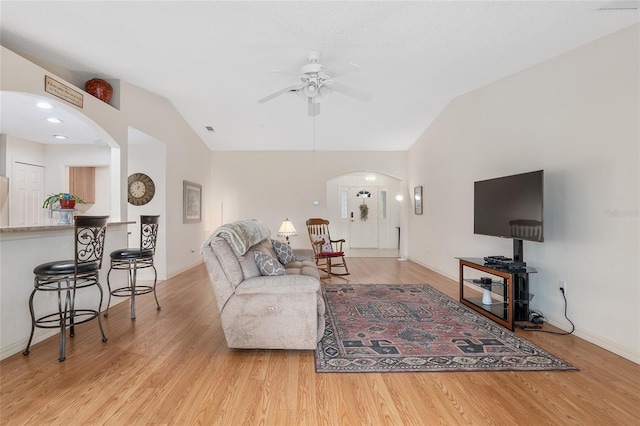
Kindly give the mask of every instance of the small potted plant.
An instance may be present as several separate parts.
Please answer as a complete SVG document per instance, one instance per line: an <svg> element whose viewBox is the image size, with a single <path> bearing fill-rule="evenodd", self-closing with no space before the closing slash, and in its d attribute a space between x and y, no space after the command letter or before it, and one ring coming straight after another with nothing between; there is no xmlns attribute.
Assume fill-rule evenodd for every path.
<svg viewBox="0 0 640 426"><path fill-rule="evenodd" d="M59 204L59 208L64 209L71 209L75 208L75 203L85 204L85 201L78 197L72 194L68 193L58 193L56 194L51 194L44 200L43 207L44 208L54 209L54 204L57 203Z"/></svg>

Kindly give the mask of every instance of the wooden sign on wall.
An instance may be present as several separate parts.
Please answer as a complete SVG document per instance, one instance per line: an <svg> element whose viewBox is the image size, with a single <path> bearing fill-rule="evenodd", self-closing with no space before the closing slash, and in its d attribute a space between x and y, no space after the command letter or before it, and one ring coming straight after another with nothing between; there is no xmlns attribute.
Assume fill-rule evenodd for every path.
<svg viewBox="0 0 640 426"><path fill-rule="evenodd" d="M70 103L79 107L79 108L83 108L83 94L57 81L50 77L45 75L45 91L54 95Z"/></svg>

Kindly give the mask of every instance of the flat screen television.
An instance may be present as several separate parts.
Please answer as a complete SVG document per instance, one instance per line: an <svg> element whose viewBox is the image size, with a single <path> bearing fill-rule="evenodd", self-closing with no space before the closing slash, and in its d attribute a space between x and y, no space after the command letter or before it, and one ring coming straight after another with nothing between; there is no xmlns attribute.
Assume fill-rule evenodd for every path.
<svg viewBox="0 0 640 426"><path fill-rule="evenodd" d="M514 239L514 260L522 260L522 240L541 242L544 241L543 207L544 171L540 170L531 172L474 182L474 233L484 235ZM519 254L517 249L516 243L520 244Z"/></svg>

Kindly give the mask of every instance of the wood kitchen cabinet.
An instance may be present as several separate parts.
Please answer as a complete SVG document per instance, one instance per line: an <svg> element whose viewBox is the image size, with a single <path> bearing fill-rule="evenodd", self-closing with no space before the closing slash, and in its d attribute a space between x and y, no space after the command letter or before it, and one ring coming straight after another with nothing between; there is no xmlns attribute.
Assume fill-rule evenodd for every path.
<svg viewBox="0 0 640 426"><path fill-rule="evenodd" d="M95 167L69 167L69 192L79 197L87 203L91 204L95 203Z"/></svg>

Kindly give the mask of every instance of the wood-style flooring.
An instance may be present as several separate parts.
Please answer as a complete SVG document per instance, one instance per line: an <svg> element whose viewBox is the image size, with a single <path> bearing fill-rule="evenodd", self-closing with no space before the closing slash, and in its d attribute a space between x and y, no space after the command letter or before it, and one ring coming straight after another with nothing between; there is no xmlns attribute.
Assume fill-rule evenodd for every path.
<svg viewBox="0 0 640 426"><path fill-rule="evenodd" d="M54 337L33 346L29 357L18 354L1 361L0 425L140 425L144 424L181 425L460 425L627 425L640 424L640 366L572 335L562 336L530 331L517 331L520 335L578 367L578 372L385 373L315 374L313 351L228 350L222 333L213 294L203 263L158 285L158 295L163 310L156 311L152 294L137 298L137 321L130 321L128 300L110 309L110 316L103 321L109 341L102 344L96 320L77 326L75 338L69 339L65 363L58 362L58 338ZM449 296L457 298L457 283L412 262L400 262L393 258L348 258L351 275L346 278L350 283L428 283ZM329 282L347 282L338 277Z"/></svg>

